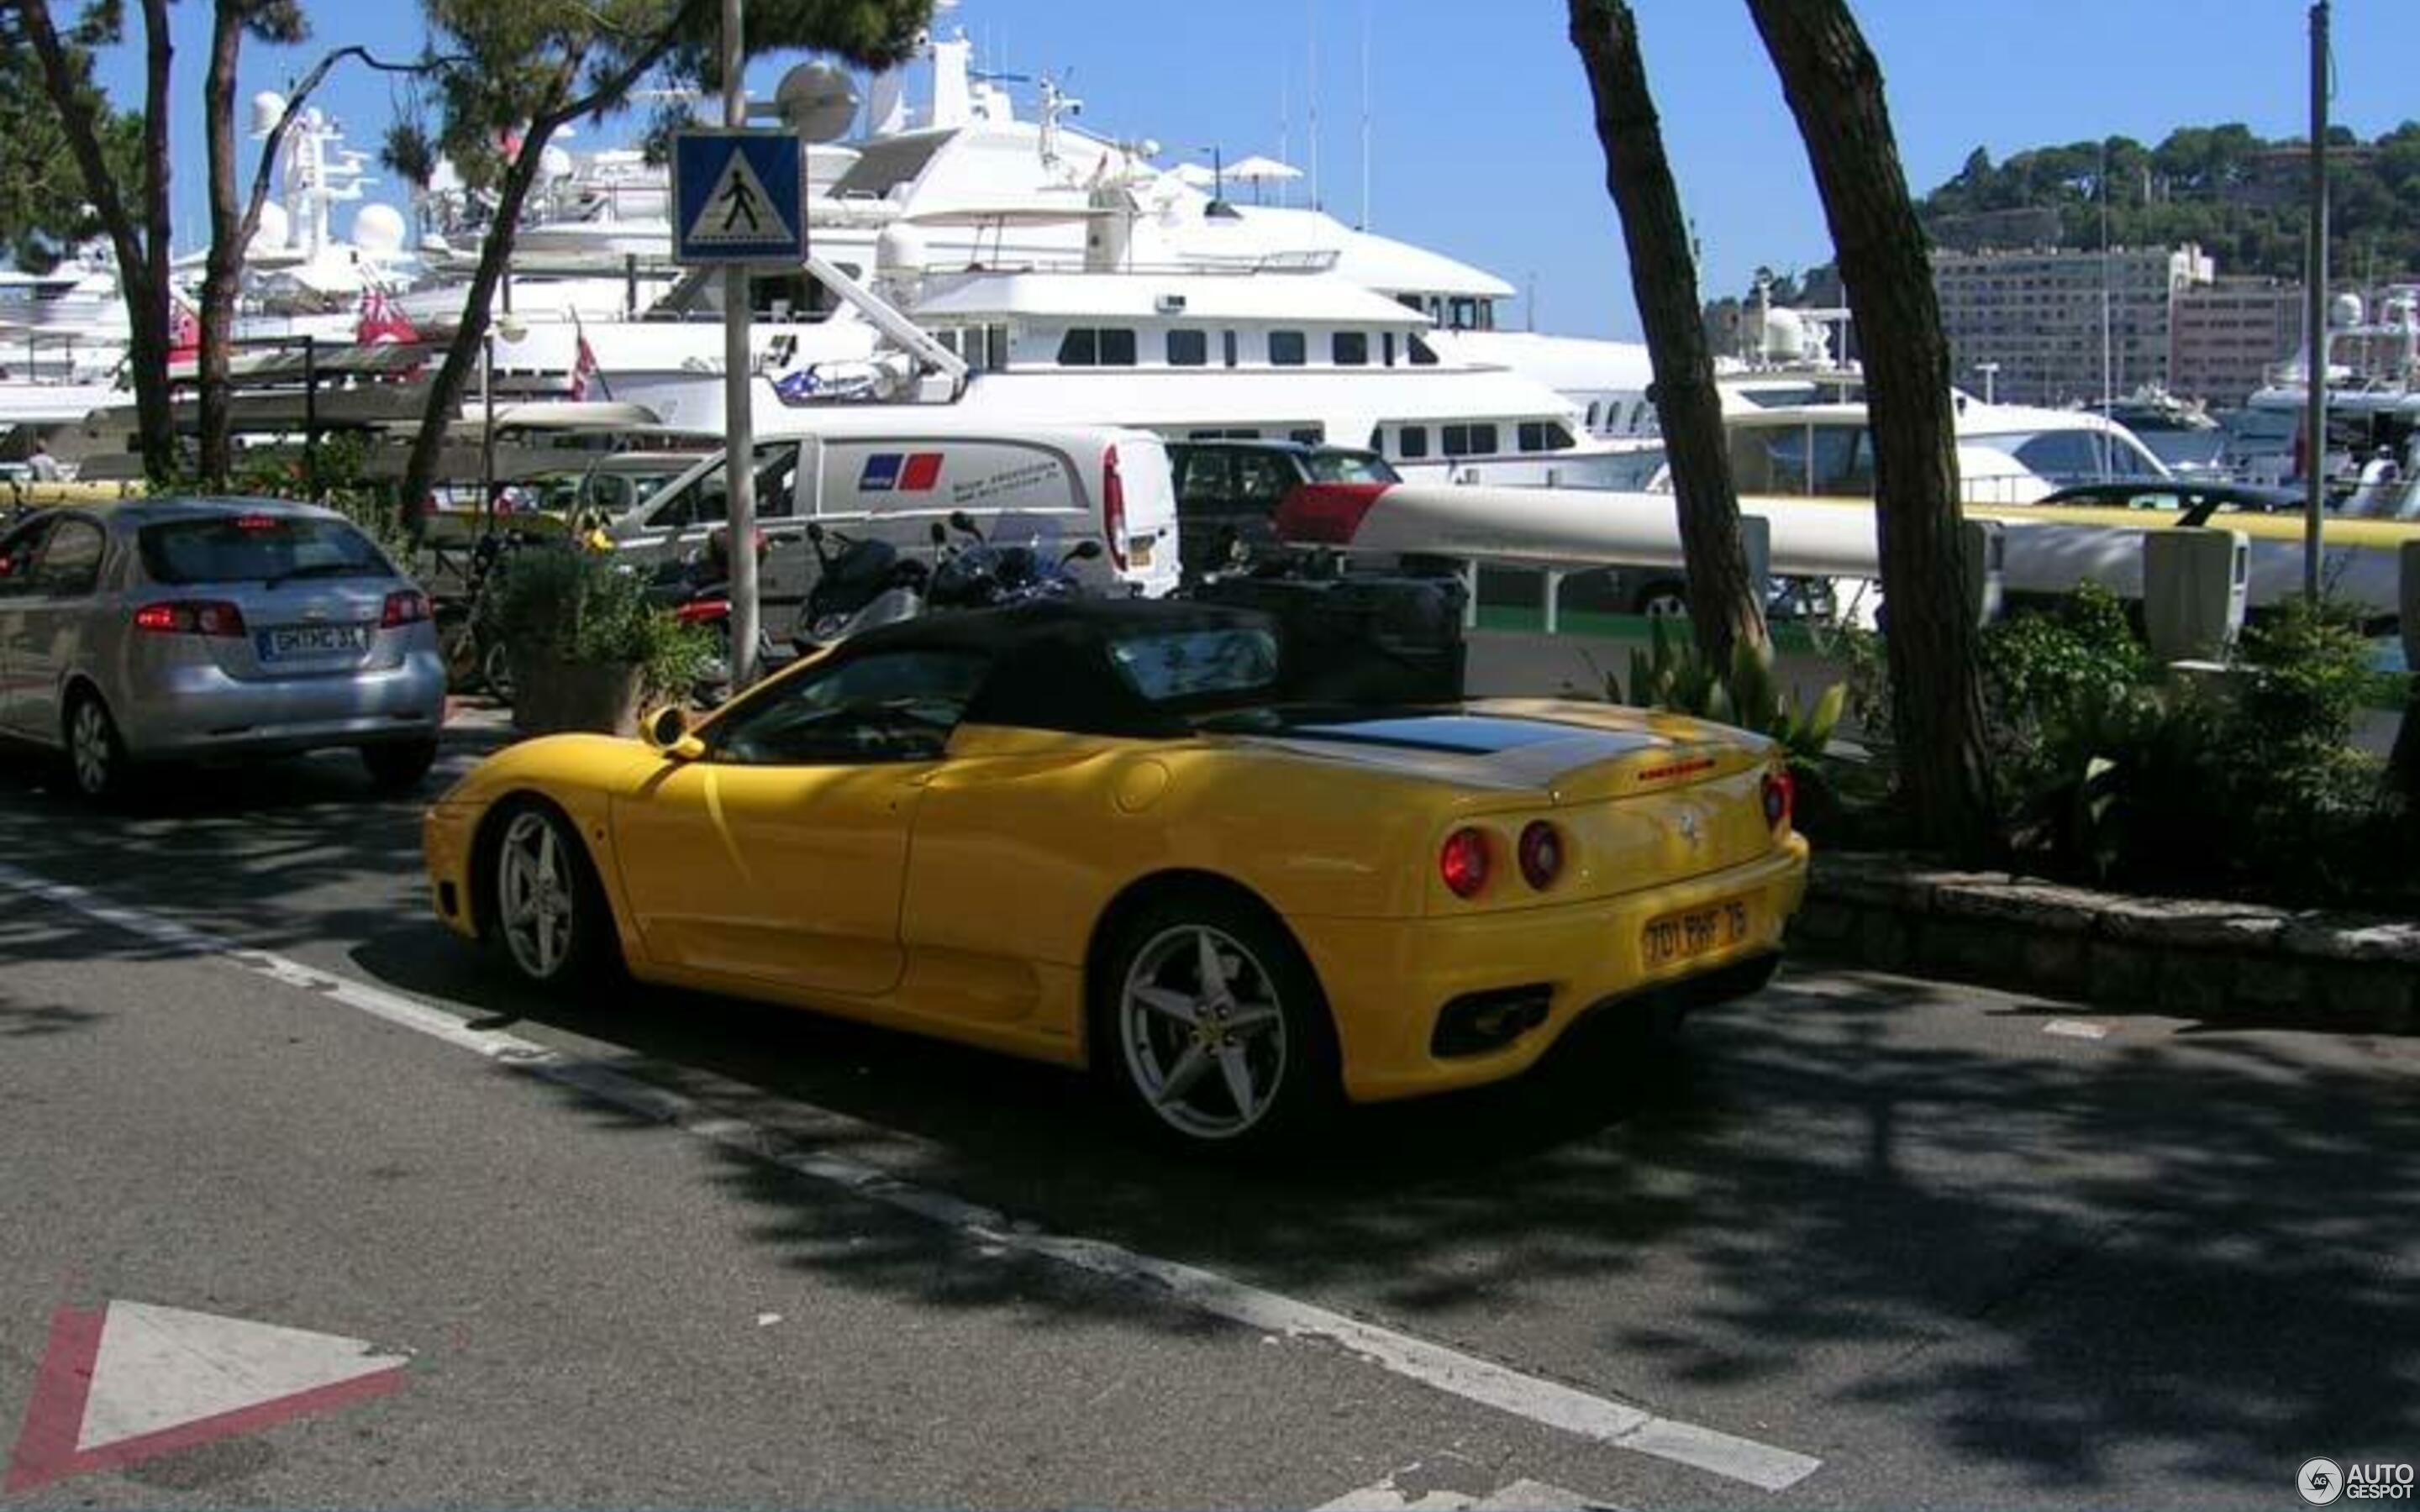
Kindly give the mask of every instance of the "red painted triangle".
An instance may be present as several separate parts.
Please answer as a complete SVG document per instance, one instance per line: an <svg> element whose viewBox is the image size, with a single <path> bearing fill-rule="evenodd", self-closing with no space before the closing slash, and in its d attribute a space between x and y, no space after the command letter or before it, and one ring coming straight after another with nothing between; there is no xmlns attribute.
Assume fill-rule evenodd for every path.
<svg viewBox="0 0 2420 1512"><path fill-rule="evenodd" d="M402 1384L404 1365L398 1357L375 1355L354 1341L172 1309L122 1304L93 1310L59 1309L1 1490L13 1494L76 1474L122 1465L229 1436L254 1432L302 1415L387 1394ZM310 1362L314 1385L294 1392L277 1389L275 1363L259 1359L261 1340L287 1348L318 1346L340 1363ZM164 1331L173 1346L174 1367L144 1351ZM209 1329L224 1335L224 1357L214 1359ZM178 1368L209 1378L178 1387ZM104 1358L114 1321L116 1328L115 1356Z"/></svg>

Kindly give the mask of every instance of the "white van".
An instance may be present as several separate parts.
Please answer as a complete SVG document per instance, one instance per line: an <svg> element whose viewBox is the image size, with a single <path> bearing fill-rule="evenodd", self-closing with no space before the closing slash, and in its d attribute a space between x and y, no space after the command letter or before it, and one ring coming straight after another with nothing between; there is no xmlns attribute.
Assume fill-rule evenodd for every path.
<svg viewBox="0 0 2420 1512"><path fill-rule="evenodd" d="M1099 425L1033 426L1011 434L955 425L946 413L905 414L893 411L817 414L810 429L791 424L756 440L756 514L768 548L760 570L759 594L772 626L804 599L818 567L804 532L810 519L849 539L882 538L906 555L929 550L931 525L962 509L990 537L1003 544L1038 543L1063 552L1088 538L1102 543L1101 557L1073 569L1103 592L1163 595L1179 584L1177 517L1169 459L1160 438L1147 431ZM649 563L700 549L726 517L725 455L716 452L608 525L617 549Z"/></svg>

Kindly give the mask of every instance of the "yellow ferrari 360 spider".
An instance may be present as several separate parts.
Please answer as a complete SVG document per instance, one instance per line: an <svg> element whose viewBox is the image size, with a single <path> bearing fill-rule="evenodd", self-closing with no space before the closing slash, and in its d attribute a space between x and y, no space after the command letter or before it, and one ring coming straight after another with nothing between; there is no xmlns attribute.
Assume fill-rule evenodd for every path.
<svg viewBox="0 0 2420 1512"><path fill-rule="evenodd" d="M1770 742L1726 727L1599 703L1494 701L1428 708L1316 707L1289 702L1279 637L1262 615L1209 606L1122 602L1044 605L918 620L861 635L758 686L691 728L676 710L650 717L645 741L579 735L531 740L487 759L427 811L424 845L438 914L540 985L615 966L644 981L746 995L1101 1071L1155 1126L1196 1142L1279 1139L1338 1100L1400 1099L1517 1074L1590 1011L1651 1017L1755 990L1768 979L1805 882L1807 844L1792 831L1790 779Z"/></svg>

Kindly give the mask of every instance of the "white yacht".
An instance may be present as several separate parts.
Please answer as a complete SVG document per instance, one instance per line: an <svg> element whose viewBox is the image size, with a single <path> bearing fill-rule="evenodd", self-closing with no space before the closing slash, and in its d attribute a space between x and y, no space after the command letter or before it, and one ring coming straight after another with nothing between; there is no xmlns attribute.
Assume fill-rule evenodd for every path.
<svg viewBox="0 0 2420 1512"><path fill-rule="evenodd" d="M2346 515L2397 518L2420 518L2420 285L2400 285L2382 291L2374 316L2360 295L2346 293L2332 301L2323 359L2328 378L2328 447L2322 465ZM2276 460L2300 473L2299 439L2305 426L2309 395L2307 357L2278 367L2246 403L2251 417L2286 440Z"/></svg>

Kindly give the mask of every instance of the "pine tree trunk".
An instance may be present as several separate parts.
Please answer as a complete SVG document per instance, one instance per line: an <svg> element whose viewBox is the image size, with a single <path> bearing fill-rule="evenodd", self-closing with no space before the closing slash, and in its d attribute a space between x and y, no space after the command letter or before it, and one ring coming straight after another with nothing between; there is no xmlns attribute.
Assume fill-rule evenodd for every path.
<svg viewBox="0 0 2420 1512"><path fill-rule="evenodd" d="M1862 352L1875 465L1881 566L1900 786L1922 841L1967 861L1981 861L2000 853L1978 662L1978 630L1968 609L1948 357L1923 232L1911 202L1890 124L1878 64L1843 0L1747 0L1799 127L1821 194Z"/></svg>
<svg viewBox="0 0 2420 1512"><path fill-rule="evenodd" d="M403 479L400 501L406 519L423 519L422 501L429 496L448 429L463 398L473 366L479 359L490 325L492 299L506 270L514 244L517 224L538 174L542 153L559 121L542 116L528 128L517 155L507 166L499 189L498 202L463 306L462 316L427 394L422 422L413 439Z"/></svg>
<svg viewBox="0 0 2420 1512"><path fill-rule="evenodd" d="M143 0L146 33L146 98L142 152L146 168L143 203L145 306L158 333L158 361L147 376L143 363L134 364L139 429L147 477L157 485L175 478L179 463L171 385L167 374L167 334L172 281L172 235L169 135L172 46L167 0Z"/></svg>
<svg viewBox="0 0 2420 1512"><path fill-rule="evenodd" d="M1650 350L1655 407L1674 485L1693 631L1699 649L1718 669L1730 666L1735 644L1769 645L1758 585L1751 580L1689 237L1640 53L1636 20L1626 0L1569 0L1569 37L1580 55L1594 100L1595 128L1606 160L1606 183L1623 229L1633 288Z"/></svg>
<svg viewBox="0 0 2420 1512"><path fill-rule="evenodd" d="M238 279L246 247L237 200L234 122L236 70L243 22L238 0L217 0L204 94L210 239L200 294L198 378L199 475L204 490L225 491L232 464L230 351Z"/></svg>

